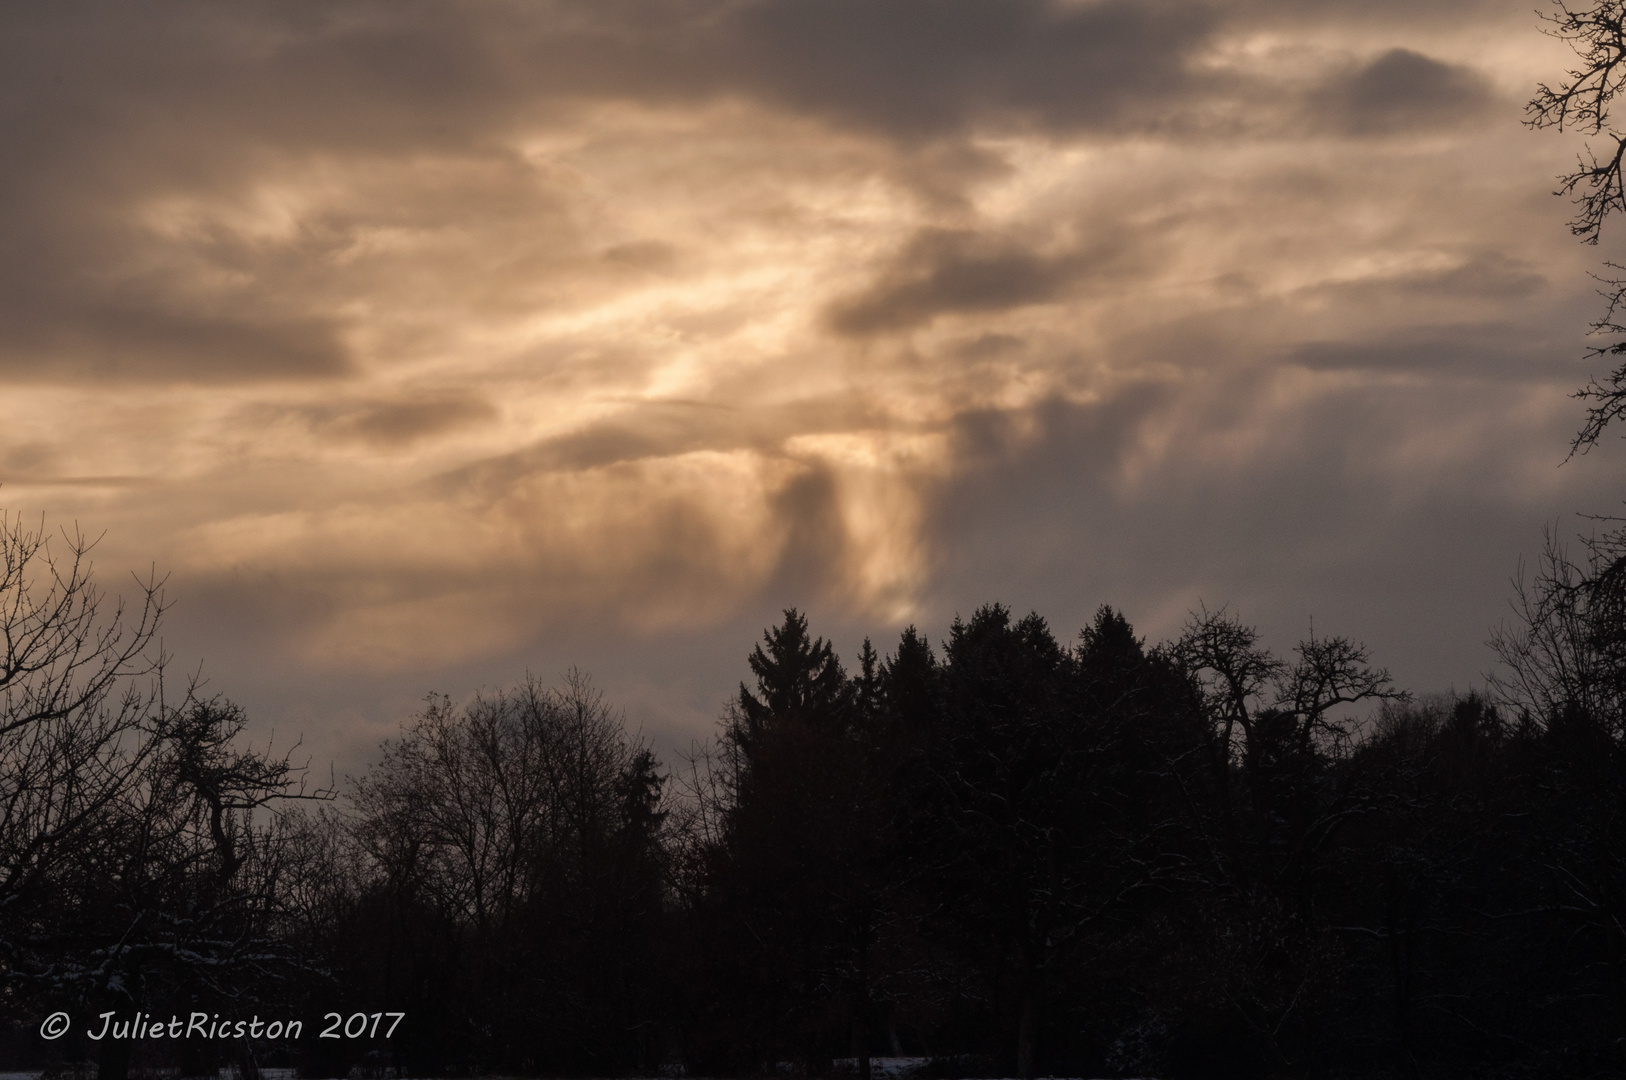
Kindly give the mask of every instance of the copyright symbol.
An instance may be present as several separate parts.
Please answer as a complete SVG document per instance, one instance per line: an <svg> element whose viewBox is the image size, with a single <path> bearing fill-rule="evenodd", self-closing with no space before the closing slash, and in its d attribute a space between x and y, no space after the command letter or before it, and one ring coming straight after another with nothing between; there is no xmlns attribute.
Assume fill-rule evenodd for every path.
<svg viewBox="0 0 1626 1080"><path fill-rule="evenodd" d="M69 1029L71 1021L69 1014L59 1011L48 1016L42 1024L40 1030L41 1036L47 1040L54 1040L65 1034Z"/></svg>

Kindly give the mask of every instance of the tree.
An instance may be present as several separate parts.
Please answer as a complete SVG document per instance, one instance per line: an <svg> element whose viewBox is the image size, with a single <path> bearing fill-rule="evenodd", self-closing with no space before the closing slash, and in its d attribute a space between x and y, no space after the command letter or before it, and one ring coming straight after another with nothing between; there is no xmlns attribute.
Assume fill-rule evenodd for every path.
<svg viewBox="0 0 1626 1080"><path fill-rule="evenodd" d="M1140 897L1154 890L1174 872L1180 859L1164 827L1163 791L1169 714L1184 702L1182 677L1161 654L1149 655L1121 615L1103 606L1072 649L1061 646L1037 613L1013 621L1008 608L991 603L952 625L939 678L941 707L908 774L911 879L920 895L926 935L952 954L965 976L961 999L993 1011L981 1020L1005 1027L1016 1076L1034 1076L1045 1057L1060 1061L1080 1046L1066 1009L1070 986L1101 983L1100 963L1116 947ZM929 652L906 636L897 672L929 672Z"/></svg>
<svg viewBox="0 0 1626 1080"><path fill-rule="evenodd" d="M721 722L724 805L700 862L701 887L695 910L715 1012L700 1024L722 1032L724 1046L700 1047L700 1058L753 1070L783 1054L800 1058L813 1073L824 1072L836 1051L854 1053L863 1073L868 1058L876 996L884 968L882 935L890 911L883 853L882 797L890 737L881 660L867 640L859 656L859 674L849 681L831 644L811 634L804 614L789 608L781 625L767 629L748 659L757 687L742 686Z"/></svg>
<svg viewBox="0 0 1626 1080"><path fill-rule="evenodd" d="M137 580L137 600L130 606L120 597L108 612L106 596L94 581L90 553L94 545L80 534L61 534L62 550L54 550L46 531L26 528L21 518L0 513L0 770L0 942L16 942L3 923L39 901L39 891L94 827L99 813L124 794L158 744L154 737L159 719L162 654L152 647L164 603L161 579Z"/></svg>
<svg viewBox="0 0 1626 1080"><path fill-rule="evenodd" d="M283 873L285 831L271 807L279 800L306 794L289 756L244 747L245 715L224 697L202 697L195 682L178 695L164 683L165 661L155 637L165 606L160 578L137 578L134 601L110 600L93 579L92 542L77 532L52 536L0 514L0 1012L34 1014L44 1005L121 1009L190 1002L201 1006L254 1001L300 965L297 950L278 924L277 898ZM124 1076L131 1044L112 1040L102 1046L100 1069L104 1079ZM239 1066L253 1078L253 1058L246 1043L239 1047Z"/></svg>
<svg viewBox="0 0 1626 1080"><path fill-rule="evenodd" d="M194 1007L240 1014L248 1006L290 1001L286 986L296 977L313 975L297 939L285 931L281 908L289 835L274 807L285 799L325 798L326 792L308 793L289 756L242 746L247 719L240 708L221 697L203 698L190 689L180 705L163 710L152 748L134 781L102 814L94 842L78 848L58 896L64 910L48 925L62 936L49 970L57 985L70 987L80 1002L100 1009L188 1011ZM112 1040L102 1046L101 1080L122 1078L130 1064L130 1043ZM254 1046L245 1038L230 1048L244 1080L257 1080ZM193 1065L214 1068L214 1047Z"/></svg>
<svg viewBox="0 0 1626 1080"><path fill-rule="evenodd" d="M109 824L162 747L161 653L152 646L164 604L161 579L138 580L136 602L109 601L94 580L90 552L95 544L76 532L54 540L43 529L28 529L20 517L0 514L0 803L0 1011L28 1010L45 993L72 989L47 975L69 947L55 931L89 860L113 836Z"/></svg>
<svg viewBox="0 0 1626 1080"><path fill-rule="evenodd" d="M1252 740L1255 714L1265 706L1265 692L1282 674L1286 665L1259 645L1259 633L1222 608L1212 613L1204 607L1190 616L1170 654L1199 688L1203 710L1212 720L1208 742L1210 762L1221 796L1221 809L1228 822L1231 815L1231 778L1234 764Z"/></svg>
<svg viewBox="0 0 1626 1080"><path fill-rule="evenodd" d="M1599 0L1591 5L1572 6L1565 0L1554 0L1554 11L1541 16L1549 25L1546 32L1569 44L1581 61L1554 87L1542 82L1526 107L1528 125L1533 128L1573 129L1605 141L1601 152L1588 145L1573 171L1560 176L1556 194L1573 196L1577 211L1570 223L1572 233L1593 246L1600 241L1604 224L1612 215L1626 209L1626 134L1612 126L1611 109L1626 82L1626 0ZM1626 412L1626 364L1624 360L1604 381L1592 378L1575 396L1590 403L1587 420L1572 442L1571 453L1584 452L1595 444L1607 426ZM1607 306L1603 316L1590 327L1595 335L1626 335L1622 312L1626 305L1626 277L1599 276ZM1590 349L1589 357L1626 357L1626 338ZM1626 271L1626 266L1606 260L1609 271Z"/></svg>
<svg viewBox="0 0 1626 1080"><path fill-rule="evenodd" d="M748 761L768 729L798 725L842 729L848 721L851 689L830 642L809 636L807 617L793 608L785 610L785 622L779 627L765 630L763 642L756 646L747 661L758 683L754 693L741 682L736 704L727 720L724 739Z"/></svg>
<svg viewBox="0 0 1626 1080"><path fill-rule="evenodd" d="M888 715L906 743L917 746L927 737L935 725L941 706L941 669L928 640L911 624L902 633L896 653L882 665L882 691Z"/></svg>
<svg viewBox="0 0 1626 1080"><path fill-rule="evenodd" d="M1387 670L1372 667L1365 648L1342 637L1310 637L1300 642L1290 663L1260 646L1258 632L1227 611L1203 609L1192 615L1170 653L1198 690L1212 771L1219 791L1217 821L1196 821L1206 858L1202 888L1208 899L1200 917L1211 931L1199 937L1196 959L1214 999L1240 1021L1271 1066L1282 1069L1320 1052L1313 1008L1334 980L1336 945L1318 901L1339 833L1373 808L1373 795L1338 766L1340 746L1352 732L1335 710L1356 703L1404 700L1406 695L1393 689Z"/></svg>
<svg viewBox="0 0 1626 1080"><path fill-rule="evenodd" d="M1626 677L1626 528L1618 526L1585 540L1585 555L1579 562L1549 536L1532 580L1518 579L1514 604L1516 624L1498 630L1491 642L1504 666L1491 680L1500 698L1535 736L1530 741L1544 767L1542 802L1556 801L1562 809L1548 834L1545 858L1561 908L1601 947L1617 1037L1626 1048L1626 855Z"/></svg>
<svg viewBox="0 0 1626 1080"><path fill-rule="evenodd" d="M529 679L510 691L479 695L463 707L434 696L357 785L355 835L364 859L364 879L353 928L370 939L369 947L349 955L356 1004L387 999L424 1017L406 1052L416 1070L492 1068L603 1073L658 1065L661 985L653 965L664 895L664 783L653 754L625 733L622 723L583 674L572 671L557 689Z"/></svg>
<svg viewBox="0 0 1626 1080"><path fill-rule="evenodd" d="M1603 724L1615 739L1626 738L1626 531L1615 529L1584 540L1585 554L1579 562L1549 533L1533 576L1527 580L1522 565L1515 581L1514 623L1497 628L1490 642L1503 666L1489 680L1502 703L1538 725L1584 715Z"/></svg>

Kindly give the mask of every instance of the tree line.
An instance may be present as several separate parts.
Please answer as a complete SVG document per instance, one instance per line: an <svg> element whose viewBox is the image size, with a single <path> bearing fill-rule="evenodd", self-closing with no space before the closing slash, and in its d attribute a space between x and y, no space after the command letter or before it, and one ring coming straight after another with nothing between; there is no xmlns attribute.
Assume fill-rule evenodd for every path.
<svg viewBox="0 0 1626 1080"><path fill-rule="evenodd" d="M1412 700L1349 639L1311 636L1280 656L1230 610L1197 610L1175 639L1150 646L1109 606L1071 640L996 603L978 608L935 641L909 626L884 653L865 640L850 670L796 609L763 634L709 747L681 761L661 763L580 672L458 702L433 696L343 798L307 787L291 757L244 744L242 710L193 686L170 692L156 638L163 583L148 579L129 608L111 609L89 575L84 542L67 536L62 555L14 518L0 532L0 1014L13 1067L95 1068L103 1080L159 1069L189 1076L290 1064L306 1075L733 1075L870 1076L874 1056L920 1058L928 1075L1407 1076L1617 1075L1626 1033L1626 532L1607 532L1574 557L1552 544L1516 598L1520 620L1496 638L1500 675L1482 691ZM94 1018L192 1015L303 1019L299 1036L89 1041ZM406 1013L392 1034L322 1039L323 1017ZM61 1041L40 1038L40 1019L60 1008L77 1021Z"/></svg>

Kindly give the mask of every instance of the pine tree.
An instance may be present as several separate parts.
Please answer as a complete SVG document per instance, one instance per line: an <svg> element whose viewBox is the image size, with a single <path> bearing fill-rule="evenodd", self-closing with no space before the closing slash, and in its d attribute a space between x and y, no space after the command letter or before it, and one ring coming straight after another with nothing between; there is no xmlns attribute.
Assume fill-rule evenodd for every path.
<svg viewBox="0 0 1626 1080"><path fill-rule="evenodd" d="M764 631L764 641L755 648L747 661L758 682L755 694L741 682L736 706L725 725L725 738L749 761L765 732L772 728L807 726L840 733L850 720L851 688L830 642L810 636L806 617L793 607L785 611L784 625Z"/></svg>

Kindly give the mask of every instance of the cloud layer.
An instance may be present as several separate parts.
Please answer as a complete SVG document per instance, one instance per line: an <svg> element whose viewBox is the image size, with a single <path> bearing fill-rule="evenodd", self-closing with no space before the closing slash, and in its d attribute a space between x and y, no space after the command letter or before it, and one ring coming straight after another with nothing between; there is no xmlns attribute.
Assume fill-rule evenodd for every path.
<svg viewBox="0 0 1626 1080"><path fill-rule="evenodd" d="M1471 678L1506 575L1554 513L1608 508L1606 464L1557 467L1574 426L1591 253L1573 247L1547 189L1572 148L1519 127L1521 94L1564 61L1517 4L1126 3L1115 0L694 0L444 4L380 2L13 6L0 13L0 370L12 418L0 438L5 503L110 530L102 563L167 566L182 597L174 632L271 709L329 722L338 714L289 684L455 685L598 656L628 688L673 670L670 716L654 690L629 691L651 724L690 727L739 672L675 656L740 654L776 609L797 603L851 635L940 622L990 597L1039 607L1062 627L1113 601L1152 634L1170 632L1196 601L1234 602L1284 635L1317 623L1362 634L1400 674L1433 685Z"/></svg>

